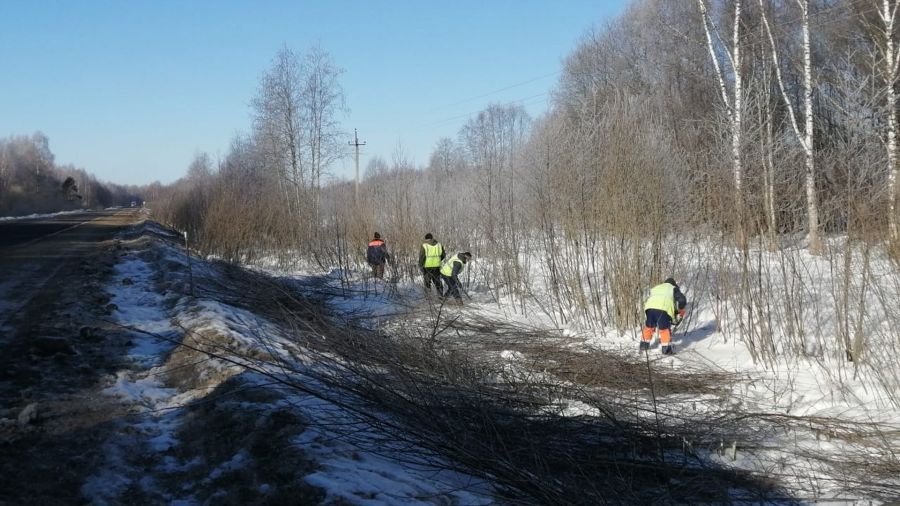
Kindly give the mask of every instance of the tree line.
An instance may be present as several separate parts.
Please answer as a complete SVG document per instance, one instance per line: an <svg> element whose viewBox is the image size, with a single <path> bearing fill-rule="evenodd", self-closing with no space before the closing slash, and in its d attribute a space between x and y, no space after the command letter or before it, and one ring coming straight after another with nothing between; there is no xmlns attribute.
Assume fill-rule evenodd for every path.
<svg viewBox="0 0 900 506"><path fill-rule="evenodd" d="M55 158L49 146L49 138L40 131L30 136L12 136L0 140L0 216L13 216L81 209L92 209L128 205L133 201L141 201L141 188L124 186L101 181L85 170L69 164L61 165L55 163Z"/></svg>

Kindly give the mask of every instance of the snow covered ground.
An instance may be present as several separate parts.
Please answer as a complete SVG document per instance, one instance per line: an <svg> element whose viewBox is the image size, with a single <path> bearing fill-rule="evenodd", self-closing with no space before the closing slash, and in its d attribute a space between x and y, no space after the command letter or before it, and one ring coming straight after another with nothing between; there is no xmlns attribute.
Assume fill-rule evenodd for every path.
<svg viewBox="0 0 900 506"><path fill-rule="evenodd" d="M434 452L383 432L370 417L390 419L391 413L364 412L372 407L336 382L346 371L342 359L316 347L316 326L289 326L253 301L251 293L264 278L248 278L226 266L193 258L190 265L174 234L147 221L142 231L122 237L126 247L107 289L116 307L112 317L132 335L125 365L108 378L102 392L127 406L130 414L104 449L106 462L81 489L93 504L116 504L125 501L201 504L243 497L243 502L282 501L375 505L416 504L491 504L497 501L497 484L464 472ZM685 275L692 316L675 333L676 357L662 357L654 345L646 361L658 374L687 375L705 371L733 379L726 392L695 395L664 393L668 417L678 410L754 418L766 434L750 441L722 439L720 450L691 452L712 464L751 471L754 475L779 482L795 501L846 504L876 499L849 488L857 478L839 464L868 458L889 470L898 461L892 454L900 435L900 415L879 381L826 353L788 354L764 361L754 355L709 294L700 272ZM378 330L388 335L399 326L431 325L438 306L425 301L417 282L389 283L369 279L366 271L277 270L272 264L251 268L264 273L328 306L335 326ZM544 301L498 300L485 287L473 284L462 308L440 307L438 319L535 330L553 339L543 344L590 359L602 350L632 361L637 357L638 328L625 332L604 326L590 328L546 312ZM485 343L457 342L449 335L439 345L490 355L498 383L568 384L574 381L514 341ZM591 395L558 398L544 410L587 423L607 415L592 399ZM835 284L824 260L796 253L818 282ZM881 472L878 499L900 490L896 475L885 480ZM651 419L649 394L637 392L636 416ZM892 271L882 263L869 270L888 277ZM559 389L570 394L584 388Z"/></svg>
<svg viewBox="0 0 900 506"><path fill-rule="evenodd" d="M133 335L127 366L110 376L103 392L129 406L130 416L121 421L119 436L108 441L104 449L106 463L81 489L91 504L118 504L135 501L163 502L182 505L215 503L217 498L232 501L244 496L249 503L292 501L369 505L492 504L492 487L484 481L456 472L438 470L426 461L416 462L414 449L378 445L383 438L370 427L355 429L349 441L346 427L358 423L359 416L328 399L346 399L346 394L330 392L329 386L303 374L303 367L318 367L304 359L305 351L275 323L199 288L196 297L186 296L187 262L184 253L167 244L135 238L124 241L127 253L123 256L107 289L116 307L112 317ZM192 274L198 286L227 286L227 278L218 267L193 259ZM198 441L213 437L232 438L233 446L198 449ZM273 426L271 438L246 440L268 423ZM144 228L164 237L170 233L151 224ZM285 382L304 382L299 391ZM233 422L214 430L224 417ZM259 446L270 448L260 456Z"/></svg>
<svg viewBox="0 0 900 506"><path fill-rule="evenodd" d="M36 219L48 218L72 214L77 214L85 212L84 210L71 210L69 211L63 211L52 213L38 214L34 214L19 216L8 216L0 217L0 221L11 221L15 220Z"/></svg>
<svg viewBox="0 0 900 506"><path fill-rule="evenodd" d="M658 357L658 343L649 352L656 365L674 370L704 370L738 377L729 400L735 410L785 422L785 428L763 446L745 450L734 440L735 451L709 456L714 461L759 473L780 481L801 500L825 501L829 504L851 504L871 499L849 491L855 478L843 475L838 461L869 458L897 469L900 462L894 452L900 445L900 410L896 404L896 380L900 366L890 354L896 339L888 331L893 316L883 301L897 299L897 271L891 262L876 251L863 251L839 238L831 240L827 255L814 256L798 245L779 252L752 251L755 273L767 281L767 293L755 293L768 299L769 309L755 303L754 310L768 311L773 320L770 341L780 352L765 357L749 346L761 346L741 333L748 332L735 308L739 303L722 297L712 281L718 274L709 269L709 259L723 253L712 249L689 257L680 267L689 299L690 318L675 332L676 357ZM611 327L587 328L574 321L561 325L558 315L547 314L547 301L522 302L504 296L499 300L478 285L471 287L463 314L473 318L514 322L538 328L555 329L581 351L612 350L627 356L637 354L639 327L624 333ZM365 271L320 273L307 269L289 273L269 265L265 269L272 274L294 276L301 280L317 273L332 293L344 295L333 298L333 309L376 325L389 325L392 318L422 304L422 288L414 283L374 283ZM833 307L841 289L862 306L848 306L844 319L855 319L866 335L868 349L885 348L886 357L859 354L855 362L848 362L833 331L839 325ZM780 297L794 290L797 303L807 306L807 317L799 350L790 348L799 337L790 335L783 321L793 316ZM533 370L535 365L515 350L502 350L499 354L512 369ZM566 400L566 413L573 417L598 415L594 407L575 400ZM900 480L894 476L883 483L886 496L895 490L900 500ZM786 267L800 272L799 288L788 285L790 278L782 275ZM537 271L531 274L538 293L548 293Z"/></svg>

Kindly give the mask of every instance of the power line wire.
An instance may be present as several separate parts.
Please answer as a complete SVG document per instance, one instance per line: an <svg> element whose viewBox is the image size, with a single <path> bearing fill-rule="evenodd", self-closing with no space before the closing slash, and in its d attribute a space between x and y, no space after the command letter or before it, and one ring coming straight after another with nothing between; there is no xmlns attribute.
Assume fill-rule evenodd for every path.
<svg viewBox="0 0 900 506"><path fill-rule="evenodd" d="M438 125L463 118L469 117L482 111L483 109L472 111L447 118L430 123L422 124L415 127L418 128ZM551 93L550 91L514 100L506 101L506 103L520 103L520 105L526 105L526 101L541 97L545 97Z"/></svg>
<svg viewBox="0 0 900 506"><path fill-rule="evenodd" d="M431 112L452 107L490 96L495 94L528 84L544 79L558 75L563 71L559 70L554 72L523 81L498 89L486 93L471 97L449 104L432 108L426 112Z"/></svg>
<svg viewBox="0 0 900 506"><path fill-rule="evenodd" d="M432 112L467 103L487 97L547 78L559 75L564 71L562 69L557 71L532 78L519 82L485 93L467 98L448 104L430 109L426 112ZM840 18L824 17L831 12L847 8L841 4L834 4L809 13L811 27L819 28L844 20ZM418 125L414 128L420 128L444 124L475 115L484 109L463 113L428 123ZM544 97L551 94L553 90L519 99L504 101L508 103L519 103L526 106L536 102L532 99ZM781 25L782 28L802 20L802 15L791 18L771 21L774 27ZM878 12L874 9L869 9L856 12L857 15Z"/></svg>

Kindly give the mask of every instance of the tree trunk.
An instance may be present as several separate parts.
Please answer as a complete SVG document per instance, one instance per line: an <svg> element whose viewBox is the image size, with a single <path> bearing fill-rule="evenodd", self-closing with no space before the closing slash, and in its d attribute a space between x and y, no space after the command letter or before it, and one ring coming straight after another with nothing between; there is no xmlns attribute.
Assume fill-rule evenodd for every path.
<svg viewBox="0 0 900 506"><path fill-rule="evenodd" d="M742 143L742 108L743 108L740 41L740 24L742 4L741 0L736 0L735 4L732 49L733 54L734 88L734 105L732 111L732 154L733 176L735 188L735 200L737 208L737 228L739 246L743 248L746 244L747 239L744 221L745 216L742 190L743 182L743 170L741 157Z"/></svg>
<svg viewBox="0 0 900 506"><path fill-rule="evenodd" d="M805 127L803 147L805 154L805 183L807 202L808 226L808 239L810 252L815 254L822 253L822 244L819 235L819 220L815 181L813 108L812 97L811 47L810 42L809 19L809 0L798 0L802 13L802 25L804 60L804 94L805 116Z"/></svg>
<svg viewBox="0 0 900 506"><path fill-rule="evenodd" d="M897 128L896 115L896 94L894 86L896 81L897 65L893 37L894 23L896 18L897 2L892 7L890 0L883 0L882 10L879 14L883 24L885 41L885 55L884 59L886 88L886 100L888 127L886 148L887 152L888 174L888 236L891 249L900 248L900 232L898 226L896 212L897 195L896 190L897 174L898 170L896 160L896 132Z"/></svg>
<svg viewBox="0 0 900 506"><path fill-rule="evenodd" d="M719 85L721 95L730 123L732 147L732 164L733 180L737 210L735 221L738 243L742 248L746 243L746 235L744 224L743 171L741 154L742 146L742 107L743 109L740 40L740 24L742 8L742 0L736 0L734 6L734 20L732 44L730 51L727 47L725 52L730 61L733 73L733 92L730 98L725 78L717 56L710 28L712 23L704 0L698 0L708 49Z"/></svg>
<svg viewBox="0 0 900 506"><path fill-rule="evenodd" d="M812 101L812 74L809 23L809 0L796 0L802 12L802 35L804 58L804 96L805 118L803 131L800 130L796 109L787 92L781 75L777 49L766 12L763 0L759 0L760 10L763 24L767 33L779 88L788 111L788 116L795 133L804 151L805 159L805 168L804 179L806 194L808 222L808 234L807 238L810 252L814 254L821 253L822 245L819 235L819 224L818 209L815 182L814 137Z"/></svg>

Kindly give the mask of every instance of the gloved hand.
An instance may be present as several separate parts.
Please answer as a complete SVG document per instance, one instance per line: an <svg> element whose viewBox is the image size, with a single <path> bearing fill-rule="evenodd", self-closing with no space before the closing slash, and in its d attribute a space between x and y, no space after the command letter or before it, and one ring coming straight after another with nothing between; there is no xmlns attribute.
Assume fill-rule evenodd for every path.
<svg viewBox="0 0 900 506"><path fill-rule="evenodd" d="M685 308L680 308L678 312L673 321L673 325L677 327L683 320L685 316L686 312Z"/></svg>

